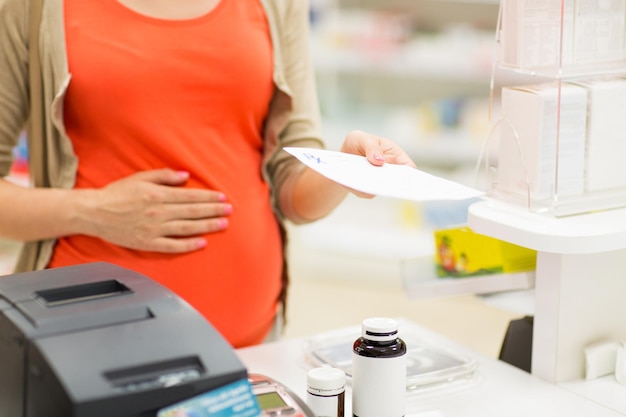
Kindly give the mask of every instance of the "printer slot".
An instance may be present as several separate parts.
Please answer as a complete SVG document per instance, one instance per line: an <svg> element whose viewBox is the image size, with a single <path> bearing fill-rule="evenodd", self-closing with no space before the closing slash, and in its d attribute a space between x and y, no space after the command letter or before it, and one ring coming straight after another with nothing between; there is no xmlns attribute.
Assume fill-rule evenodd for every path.
<svg viewBox="0 0 626 417"><path fill-rule="evenodd" d="M51 289L36 291L35 294L37 298L44 301L47 307L51 307L84 301L107 298L118 296L125 294L131 293L133 291L123 284L116 280L103 281Z"/></svg>
<svg viewBox="0 0 626 417"><path fill-rule="evenodd" d="M116 389L126 391L132 391L162 387L168 387L184 383L199 378L204 375L206 371L200 360L197 356L189 356L180 358L109 371L104 372L104 376L112 385Z"/></svg>

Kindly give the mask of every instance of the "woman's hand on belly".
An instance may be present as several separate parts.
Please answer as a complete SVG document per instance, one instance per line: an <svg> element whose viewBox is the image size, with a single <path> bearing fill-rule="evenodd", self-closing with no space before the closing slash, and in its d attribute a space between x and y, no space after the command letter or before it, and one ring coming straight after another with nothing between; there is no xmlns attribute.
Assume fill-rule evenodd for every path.
<svg viewBox="0 0 626 417"><path fill-rule="evenodd" d="M123 247L139 250L168 253L183 253L201 249L206 245L205 234L219 232L228 227L227 217L233 210L222 192L212 190L183 188L189 177L189 173L166 169L160 169L137 173L114 182L100 189L85 190L83 205L79 221L84 223L81 228L85 234L97 237Z"/></svg>

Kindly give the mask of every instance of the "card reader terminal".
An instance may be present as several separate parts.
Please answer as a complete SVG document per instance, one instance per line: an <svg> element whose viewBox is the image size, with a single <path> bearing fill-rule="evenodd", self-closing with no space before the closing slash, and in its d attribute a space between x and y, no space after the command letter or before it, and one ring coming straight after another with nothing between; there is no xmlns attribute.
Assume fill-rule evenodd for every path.
<svg viewBox="0 0 626 417"><path fill-rule="evenodd" d="M304 401L282 384L264 375L249 373L248 379L252 387L252 390L262 411L261 417L316 417Z"/></svg>

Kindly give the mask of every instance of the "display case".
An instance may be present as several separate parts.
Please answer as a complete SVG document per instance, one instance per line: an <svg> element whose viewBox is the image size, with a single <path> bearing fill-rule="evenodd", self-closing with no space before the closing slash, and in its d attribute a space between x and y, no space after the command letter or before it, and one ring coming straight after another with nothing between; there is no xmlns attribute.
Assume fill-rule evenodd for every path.
<svg viewBox="0 0 626 417"><path fill-rule="evenodd" d="M497 50L493 68L491 91L493 115L478 174L492 197L524 206L532 212L560 217L626 206L626 165L622 161L626 148L622 135L626 128L626 119L623 114L626 104L626 1L601 2L580 0L555 0L540 2L525 0L503 0L501 4L496 37Z"/></svg>

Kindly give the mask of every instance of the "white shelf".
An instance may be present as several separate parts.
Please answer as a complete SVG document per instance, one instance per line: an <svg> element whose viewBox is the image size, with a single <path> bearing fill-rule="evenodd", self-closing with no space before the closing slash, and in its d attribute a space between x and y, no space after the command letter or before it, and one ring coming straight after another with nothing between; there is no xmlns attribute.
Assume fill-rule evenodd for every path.
<svg viewBox="0 0 626 417"><path fill-rule="evenodd" d="M436 27L453 22L462 22L482 27L495 27L500 0L331 0L339 7L346 8L389 10L415 14L420 23Z"/></svg>
<svg viewBox="0 0 626 417"><path fill-rule="evenodd" d="M360 103L364 100L378 103L411 105L432 97L471 97L488 95L493 61L493 31L497 22L498 0L320 0L313 26L311 48L319 85L323 95L324 90L339 91Z"/></svg>
<svg viewBox="0 0 626 417"><path fill-rule="evenodd" d="M622 279L622 272L626 266L626 208L559 218L530 212L527 208L493 200L486 200L470 206L468 216L469 226L476 232L537 250L536 286L535 291L535 316L532 373L551 382L559 384L580 380L584 375L583 351L585 347L597 340L608 339L623 339L626 335L626 323L623 319L626 307L621 296L626 290L626 280ZM612 401L602 403L612 406Z"/></svg>
<svg viewBox="0 0 626 417"><path fill-rule="evenodd" d="M391 61L387 60L382 62L364 58L361 54L348 51L337 51L330 56L327 52L315 54L314 59L316 72L341 73L350 75L373 76L383 76L391 78L401 78L437 80L443 82L466 83L477 83L488 88L491 68L477 64L473 65L466 60L460 60L454 56L441 57L437 59L432 56L428 59L416 56L394 57ZM489 90L485 90L486 95Z"/></svg>
<svg viewBox="0 0 626 417"><path fill-rule="evenodd" d="M494 200L486 200L470 206L468 217L469 225L473 231L493 237L528 248L544 252L564 254L585 254L607 252L626 248L626 209L618 209L559 218L548 215L532 213L525 207Z"/></svg>
<svg viewBox="0 0 626 417"><path fill-rule="evenodd" d="M340 3L344 3L348 4L357 2L360 7L373 7L391 4L396 5L405 5L409 4L420 3L420 0L334 0ZM435 0L441 3L452 4L488 5L498 6L501 0ZM427 3L434 0L421 0L421 3Z"/></svg>

